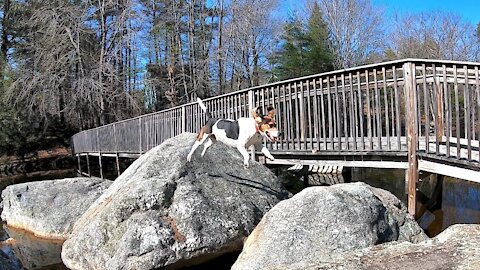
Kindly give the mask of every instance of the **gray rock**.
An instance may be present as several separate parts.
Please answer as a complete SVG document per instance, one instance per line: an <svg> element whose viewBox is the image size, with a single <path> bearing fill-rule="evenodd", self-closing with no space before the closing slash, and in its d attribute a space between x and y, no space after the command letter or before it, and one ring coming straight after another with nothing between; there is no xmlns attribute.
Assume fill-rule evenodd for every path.
<svg viewBox="0 0 480 270"><path fill-rule="evenodd" d="M480 269L480 225L476 224L463 224L459 225L452 225L443 232L434 238L415 244L406 241L400 242L393 242L353 251L333 254L313 262L302 262L294 264L277 266L266 268L266 270L328 270L332 269L353 270L362 270L377 269L382 270L393 269L404 270L419 269L432 270L436 269L441 270L446 269L469 270L475 270Z"/></svg>
<svg viewBox="0 0 480 270"><path fill-rule="evenodd" d="M203 262L225 253L241 249L244 240L250 233L265 213L281 200L288 197L288 193L281 185L273 173L257 162L252 162L249 169L244 169L242 158L237 150L218 143L209 148L205 157L200 157L200 148L190 164L186 162L186 157L196 137L192 133L180 135L168 140L148 152L135 161L87 211L76 224L73 233L62 247L62 258L67 267L75 269L151 269L164 267L172 269Z"/></svg>
<svg viewBox="0 0 480 270"><path fill-rule="evenodd" d="M385 207L382 202L372 191L371 187L363 183L353 183L351 184L339 184L328 187L312 187L304 190L288 200L282 201L267 213L246 241L242 252L232 268L236 270L245 269L249 270L271 268L300 263L314 262L326 258L331 254L359 249L387 242L398 240L400 235L400 223L396 220L392 206ZM405 226L404 222L411 222L405 218L401 223ZM402 237L409 240L410 236L406 235ZM385 199L390 197L383 193Z"/></svg>
<svg viewBox="0 0 480 270"><path fill-rule="evenodd" d="M101 193L109 187L111 181L94 178L78 177L80 178L70 178L59 180L54 180L24 183L9 186L2 192L3 204L4 208L1 215L2 220L6 222L9 226L26 230L32 232L35 236L52 239L66 239L73 228L73 225L89 206L94 201L99 197Z"/></svg>
<svg viewBox="0 0 480 270"><path fill-rule="evenodd" d="M369 186L370 189L378 199L380 199L387 210L393 216L397 223L399 227L399 236L397 241L406 241L414 243L417 243L428 239L428 237L423 230L411 215L409 215L406 206L394 195L390 192L386 190Z"/></svg>

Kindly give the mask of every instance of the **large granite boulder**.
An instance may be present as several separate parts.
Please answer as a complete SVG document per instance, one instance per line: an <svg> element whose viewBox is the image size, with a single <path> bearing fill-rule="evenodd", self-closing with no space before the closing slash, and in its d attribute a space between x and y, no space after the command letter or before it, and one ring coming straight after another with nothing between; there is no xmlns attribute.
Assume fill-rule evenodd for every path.
<svg viewBox="0 0 480 270"><path fill-rule="evenodd" d="M396 210L393 202L387 206L372 192L372 188L366 184L358 182L349 184L339 184L328 187L312 187L304 190L288 200L282 201L267 213L246 241L242 252L232 268L235 270L246 269L250 270L272 268L299 263L306 263L318 261L327 258L329 254L354 250L388 242L399 240L401 233L401 227L414 227L413 220L404 218L400 221L395 217L401 213ZM417 224L418 230L414 231L420 235L407 235L409 230L404 230L402 240L426 238ZM382 193L384 201L391 197Z"/></svg>
<svg viewBox="0 0 480 270"><path fill-rule="evenodd" d="M67 267L74 269L151 269L160 268L173 269L204 262L225 253L241 250L244 239L248 236L265 213L281 200L288 197L288 193L278 181L274 174L261 164L253 161L248 169L244 169L242 158L236 149L217 143L210 147L205 156L200 158L201 148L194 156L192 162L186 163L187 155L196 138L195 134L187 133L168 140L146 153L136 160L86 212L76 224L73 233L62 247L62 258Z"/></svg>
<svg viewBox="0 0 480 270"><path fill-rule="evenodd" d="M480 225L476 224L461 224L451 226L434 238L415 244L406 241L400 242L392 242L363 249L346 252L334 253L327 256L323 256L313 262L300 262L294 264L268 267L264 270L328 270L332 269L353 270L367 270L371 269L386 270L390 269L407 270L415 269L440 270L447 269L470 270L475 270L480 269Z"/></svg>
<svg viewBox="0 0 480 270"><path fill-rule="evenodd" d="M393 216L394 219L399 227L399 235L397 241L406 241L410 242L415 243L428 239L428 237L423 230L411 215L409 215L408 210L404 204L394 195L390 192L386 190L369 186L368 187L373 193L382 203L385 207L388 213Z"/></svg>
<svg viewBox="0 0 480 270"><path fill-rule="evenodd" d="M104 180L97 178L78 177L59 180L52 180L17 184L9 186L2 192L3 204L3 209L1 217L9 226L26 230L31 232L36 236L44 238L65 240L72 230L74 224L85 211L100 195L104 191L109 187L112 181Z"/></svg>

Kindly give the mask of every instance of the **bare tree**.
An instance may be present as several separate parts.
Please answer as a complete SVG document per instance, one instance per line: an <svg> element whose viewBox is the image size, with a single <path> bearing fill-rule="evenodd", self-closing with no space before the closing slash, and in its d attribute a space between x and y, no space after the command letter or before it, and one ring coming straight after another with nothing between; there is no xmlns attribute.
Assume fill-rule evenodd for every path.
<svg viewBox="0 0 480 270"><path fill-rule="evenodd" d="M270 76L261 76L262 71L267 69L268 63L266 58L273 50L273 44L276 36L280 34L281 26L273 17L272 14L277 5L277 0L269 0L265 1L255 0L238 1L234 0L229 7L229 20L226 24L223 38L226 62L229 66L228 71L230 79L230 90L232 91L265 83Z"/></svg>
<svg viewBox="0 0 480 270"><path fill-rule="evenodd" d="M108 1L100 0L93 2L85 2L80 5L62 0L46 2L40 1L30 1L23 6L25 17L16 21L33 29L24 33L21 40L15 47L17 66L15 70L15 79L8 92L9 99L23 106L32 114L40 115L47 123L58 118L62 123L82 128L87 128L132 116L139 113L141 109L128 89L125 78L131 75L124 58L130 56L123 53L128 49L127 36L124 32L126 22L129 17L128 2ZM87 21L99 22L86 24Z"/></svg>
<svg viewBox="0 0 480 270"><path fill-rule="evenodd" d="M397 58L405 58L410 57L455 60L466 60L475 61L479 59L480 45L476 37L476 30L475 25L465 21L458 15L452 13L435 11L437 12L418 13L396 18L394 30L391 35L391 48Z"/></svg>
<svg viewBox="0 0 480 270"><path fill-rule="evenodd" d="M332 49L335 56L335 68L346 68L358 65L363 64L367 61L369 55L383 49L385 41L384 29L382 27L383 10L372 6L371 0L317 0L324 14L326 22L329 28L333 47Z"/></svg>

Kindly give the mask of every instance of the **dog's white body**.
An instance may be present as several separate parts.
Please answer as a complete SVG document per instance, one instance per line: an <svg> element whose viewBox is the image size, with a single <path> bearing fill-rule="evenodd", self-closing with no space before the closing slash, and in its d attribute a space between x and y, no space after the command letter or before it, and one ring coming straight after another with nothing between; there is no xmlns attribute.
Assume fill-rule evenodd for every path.
<svg viewBox="0 0 480 270"><path fill-rule="evenodd" d="M196 141L187 157L187 161L191 161L193 153L200 145L204 144L204 148L201 154L202 157L208 148L217 140L229 146L237 148L242 155L244 160L244 166L249 167L249 157L248 148L253 145L257 151L261 151L265 156L271 160L274 160L274 158L263 144L263 136L276 139L279 135L278 130L272 131L272 134L268 134L268 136L258 128L258 124L255 118L239 118L238 120L222 119L213 119L209 117L206 125L202 128L197 137ZM199 104L203 111L207 113L207 109L201 100L198 99Z"/></svg>

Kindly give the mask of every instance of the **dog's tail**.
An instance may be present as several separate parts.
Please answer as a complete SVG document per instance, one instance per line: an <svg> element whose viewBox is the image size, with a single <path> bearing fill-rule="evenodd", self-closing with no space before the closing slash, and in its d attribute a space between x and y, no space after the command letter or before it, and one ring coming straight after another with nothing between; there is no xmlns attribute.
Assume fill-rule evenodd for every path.
<svg viewBox="0 0 480 270"><path fill-rule="evenodd" d="M207 108L201 99L197 97L197 101L202 110L206 113L207 118L209 119L211 118L211 114L210 113L207 109Z"/></svg>

